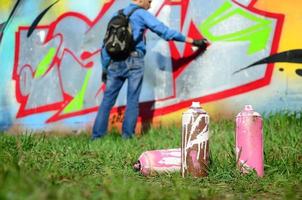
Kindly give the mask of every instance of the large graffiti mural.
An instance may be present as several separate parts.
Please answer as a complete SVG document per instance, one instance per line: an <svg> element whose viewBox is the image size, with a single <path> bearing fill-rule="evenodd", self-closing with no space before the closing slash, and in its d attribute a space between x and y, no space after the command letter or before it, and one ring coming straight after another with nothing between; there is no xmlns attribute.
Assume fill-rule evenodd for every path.
<svg viewBox="0 0 302 200"><path fill-rule="evenodd" d="M206 38L211 42L206 52L201 52L190 45L171 41L165 41L150 31L146 31L147 48L145 72L142 92L140 98L140 112L138 122L138 131L153 125L179 123L181 114L193 101L199 101L213 118L232 117L246 104L252 104L258 112L265 113L284 111L294 112L302 110L302 41L299 37L302 27L301 20L302 14L299 10L302 2L295 0L282 1L276 0L153 0L150 12L170 27L194 38ZM102 98L105 86L101 81L102 67L100 61L100 50L107 23L114 12L126 6L130 1L120 0L101 0L78 1L62 0L52 1L26 0L4 1L0 7L0 130L14 131L27 130L39 131L44 130L77 130L90 129ZM123 86L111 115L110 124L117 127L121 124L126 103L126 86Z"/></svg>

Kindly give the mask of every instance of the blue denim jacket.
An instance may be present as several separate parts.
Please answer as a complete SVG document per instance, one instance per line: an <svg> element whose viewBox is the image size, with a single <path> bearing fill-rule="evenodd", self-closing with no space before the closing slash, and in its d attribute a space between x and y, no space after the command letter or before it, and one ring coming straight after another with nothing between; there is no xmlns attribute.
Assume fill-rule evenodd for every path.
<svg viewBox="0 0 302 200"><path fill-rule="evenodd" d="M146 29L150 29L151 31L155 33L162 38L168 41L169 40L173 40L177 41L184 42L186 37L181 33L175 30L171 29L165 25L154 16L150 13L144 9L137 9L130 17L130 21L132 28L133 34L133 38L136 44L135 49L137 51L145 55L146 51L146 45L144 39L144 33ZM105 48L102 48L101 55L101 60L103 68L103 69L107 69L110 63L111 59L107 52ZM135 7L138 7L138 5L132 3L124 9L124 13L127 14L131 12Z"/></svg>

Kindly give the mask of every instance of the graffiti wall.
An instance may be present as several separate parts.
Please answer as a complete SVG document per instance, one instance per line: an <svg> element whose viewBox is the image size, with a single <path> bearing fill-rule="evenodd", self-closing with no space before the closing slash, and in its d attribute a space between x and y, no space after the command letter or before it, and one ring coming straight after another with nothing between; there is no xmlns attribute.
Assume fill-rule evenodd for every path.
<svg viewBox="0 0 302 200"><path fill-rule="evenodd" d="M298 0L182 0L153 0L150 12L167 25L185 35L199 39L205 37L211 42L206 52L201 53L188 44L164 40L150 31L146 31L147 49L144 81L140 101L140 111L137 130L159 124L179 123L181 114L194 101L199 101L214 119L224 117L233 118L245 104L251 104L259 112L263 114L273 112L302 110L302 41L300 35L302 31L301 13L302 2ZM64 131L90 129L103 96L104 86L101 81L102 67L100 61L100 49L108 21L114 12L129 4L130 0L95 0L81 1L61 0L53 1L31 0L1 0L0 9L0 130L13 131L29 130L36 131L58 130ZM122 88L111 114L110 125L119 126L123 118L126 102L126 84Z"/></svg>

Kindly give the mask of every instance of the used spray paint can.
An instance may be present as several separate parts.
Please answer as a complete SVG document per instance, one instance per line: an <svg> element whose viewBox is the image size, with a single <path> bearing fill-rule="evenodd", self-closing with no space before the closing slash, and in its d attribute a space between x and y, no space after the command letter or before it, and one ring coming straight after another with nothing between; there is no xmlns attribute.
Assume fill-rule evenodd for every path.
<svg viewBox="0 0 302 200"><path fill-rule="evenodd" d="M180 147L175 149L171 149L157 150L147 151L141 154L138 160L134 165L133 168L138 171L142 174L146 176L152 176L163 173L179 172L180 171L181 163L181 151Z"/></svg>
<svg viewBox="0 0 302 200"><path fill-rule="evenodd" d="M183 113L182 118L182 130L181 163L181 173L183 177L189 174L195 177L202 177L208 175L209 153L209 116L206 111L201 108L199 102L193 102L191 106L187 111Z"/></svg>
<svg viewBox="0 0 302 200"><path fill-rule="evenodd" d="M262 119L260 114L254 111L251 105L245 105L244 109L237 115L236 120L236 152L237 166L241 172L246 173L252 170L256 170L258 176L262 177L264 175L263 146L263 142Z"/></svg>

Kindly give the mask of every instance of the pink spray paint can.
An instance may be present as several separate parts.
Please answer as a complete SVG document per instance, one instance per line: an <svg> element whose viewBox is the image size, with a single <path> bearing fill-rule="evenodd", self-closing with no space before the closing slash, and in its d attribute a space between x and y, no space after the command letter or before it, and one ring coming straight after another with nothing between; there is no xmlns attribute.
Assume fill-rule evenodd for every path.
<svg viewBox="0 0 302 200"><path fill-rule="evenodd" d="M208 175L209 153L209 116L206 111L201 108L199 102L193 102L191 106L187 111L183 113L182 118L182 130L181 163L181 173L183 177L189 174L195 177L203 177Z"/></svg>
<svg viewBox="0 0 302 200"><path fill-rule="evenodd" d="M133 168L138 171L142 174L146 176L153 176L159 174L165 173L178 172L180 171L181 163L181 151L180 147L175 149L171 149L157 150L147 151L141 154L138 160L134 165Z"/></svg>
<svg viewBox="0 0 302 200"><path fill-rule="evenodd" d="M263 141L262 120L260 114L254 111L251 105L245 105L244 109L237 115L236 120L236 152L237 166L241 172L246 173L250 172L252 170L256 170L258 176L262 177L264 174Z"/></svg>

